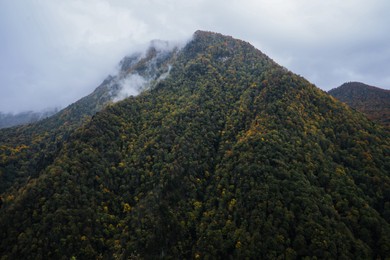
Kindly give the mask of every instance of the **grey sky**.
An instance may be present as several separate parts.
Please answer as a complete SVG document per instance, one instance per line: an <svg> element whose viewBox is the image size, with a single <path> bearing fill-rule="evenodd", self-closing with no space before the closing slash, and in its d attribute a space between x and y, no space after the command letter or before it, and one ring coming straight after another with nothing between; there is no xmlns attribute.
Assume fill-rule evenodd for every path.
<svg viewBox="0 0 390 260"><path fill-rule="evenodd" d="M390 34L389 30L390 18L390 1L386 0L288 0L147 0L8 0L0 0L0 112L18 112L26 110L40 110L48 107L65 106L75 101L94 90L108 74L112 73L120 59L153 39L174 40L188 39L194 31L199 29L223 33L249 42L279 63L294 72L303 76L326 91L347 81L358 81L384 88L390 89Z"/></svg>

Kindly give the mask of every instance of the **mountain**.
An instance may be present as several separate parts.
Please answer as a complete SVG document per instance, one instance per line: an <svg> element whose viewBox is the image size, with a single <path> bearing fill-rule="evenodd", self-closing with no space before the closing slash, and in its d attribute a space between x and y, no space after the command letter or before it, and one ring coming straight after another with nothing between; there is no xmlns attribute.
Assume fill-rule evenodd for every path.
<svg viewBox="0 0 390 260"><path fill-rule="evenodd" d="M170 69L166 62L169 58L174 60L174 55L179 50L178 46L162 41L153 41L145 52L137 53L123 59L119 64L119 69L115 76L110 75L89 95L68 106L54 115L37 122L30 124L12 128L0 129L0 167L0 180L0 194L10 188L17 189L24 185L32 177L36 177L47 166L52 163L56 156L62 148L63 144L69 137L74 130L90 120L92 116L102 109L128 96L149 88L167 76Z"/></svg>
<svg viewBox="0 0 390 260"><path fill-rule="evenodd" d="M216 33L197 31L190 42L161 56L152 51L152 57L164 57L163 62L151 62L130 56L121 63L128 76L144 87L140 94L106 106L89 119L69 130L66 137L55 137L50 161L44 159L38 170L32 169L31 159L36 157L35 151L20 157L31 144L22 142L27 138L10 131L1 132L0 174L14 180L2 189L0 215L0 253L4 259L45 258L112 259L147 258L201 259L205 258L230 259L324 258L331 259L384 259L390 255L390 140L388 130L368 120L365 116L333 98L304 79L280 66L249 43ZM46 155L45 138L31 141ZM57 120L52 129L64 127L67 123ZM37 126L31 128L38 133Z"/></svg>
<svg viewBox="0 0 390 260"><path fill-rule="evenodd" d="M344 102L353 108L365 114L370 119L378 122L386 126L390 127L390 90L383 89L376 87L367 85L363 83L357 82L349 82L329 91L328 93L343 102Z"/></svg>
<svg viewBox="0 0 390 260"><path fill-rule="evenodd" d="M58 112L57 108L52 110L49 110L42 112L27 111L14 114L10 113L4 113L0 112L0 128L5 128L20 125L26 124L33 123L48 117Z"/></svg>

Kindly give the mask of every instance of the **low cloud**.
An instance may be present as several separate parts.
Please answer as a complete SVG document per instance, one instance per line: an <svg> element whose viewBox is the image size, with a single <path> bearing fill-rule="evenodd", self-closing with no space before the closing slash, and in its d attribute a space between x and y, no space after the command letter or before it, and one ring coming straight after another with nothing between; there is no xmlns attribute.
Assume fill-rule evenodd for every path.
<svg viewBox="0 0 390 260"><path fill-rule="evenodd" d="M144 49L124 58L119 64L118 71L114 74L116 75L111 82L112 100L115 102L122 100L130 96L137 96L139 93L152 87L160 81L166 79L169 75L172 65L170 64L165 64L174 53L182 48L187 41L173 42L157 40L153 40L148 45L144 46ZM142 72L139 72L136 68L141 61L142 63Z"/></svg>
<svg viewBox="0 0 390 260"><path fill-rule="evenodd" d="M150 81L146 79L138 74L132 74L119 81L118 84L120 89L113 99L114 102L117 102L126 98L130 96L135 96L139 94L144 88L146 88Z"/></svg>

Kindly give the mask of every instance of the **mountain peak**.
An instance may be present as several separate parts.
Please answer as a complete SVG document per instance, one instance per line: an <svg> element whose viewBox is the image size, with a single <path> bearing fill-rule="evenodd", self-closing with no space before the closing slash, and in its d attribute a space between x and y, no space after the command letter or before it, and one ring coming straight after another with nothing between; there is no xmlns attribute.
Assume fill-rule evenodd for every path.
<svg viewBox="0 0 390 260"><path fill-rule="evenodd" d="M194 32L193 37L196 38L207 38L205 37L212 38L228 38L233 39L233 37L231 36L224 35L220 33L210 31L198 30Z"/></svg>
<svg viewBox="0 0 390 260"><path fill-rule="evenodd" d="M378 87L372 86L359 82L346 82L340 86L329 91L328 93L343 102L347 104L353 108L365 114L370 119L381 123L386 126L390 126L390 90L383 89Z"/></svg>
<svg viewBox="0 0 390 260"><path fill-rule="evenodd" d="M247 44L254 48L254 47L247 42L246 42L242 40L233 38L232 36L224 35L223 34L209 31L205 31L199 30L193 34L193 41L198 42L196 41L201 42L206 45L212 45L223 42L226 44L225 47L228 48L232 46L230 45L234 42L238 43Z"/></svg>
<svg viewBox="0 0 390 260"><path fill-rule="evenodd" d="M370 85L360 82L354 81L350 81L352 82L348 82L344 83L340 86L330 91L335 91L338 89L350 89L351 91L358 90L368 89L376 91L390 92L390 90L383 89L375 86Z"/></svg>

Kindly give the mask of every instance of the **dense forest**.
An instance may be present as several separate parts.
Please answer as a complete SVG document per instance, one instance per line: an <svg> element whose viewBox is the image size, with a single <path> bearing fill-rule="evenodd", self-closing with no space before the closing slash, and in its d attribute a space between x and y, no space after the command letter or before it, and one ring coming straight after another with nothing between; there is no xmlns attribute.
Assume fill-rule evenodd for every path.
<svg viewBox="0 0 390 260"><path fill-rule="evenodd" d="M349 82L345 83L339 87L331 90L328 93L336 98L341 101L344 102L353 108L365 114L370 119L380 123L390 128L390 90L383 89L376 87L367 85L363 83L357 82Z"/></svg>
<svg viewBox="0 0 390 260"><path fill-rule="evenodd" d="M103 108L110 103L111 98L108 89L112 78L108 77L94 92L74 103L52 116L33 123L15 127L0 129L0 194L4 192L9 193L11 189L15 190L26 184L29 179L37 177L44 168L52 162L62 147L73 131L91 118L95 113Z"/></svg>
<svg viewBox="0 0 390 260"><path fill-rule="evenodd" d="M80 113L77 120L60 113L44 122L18 128L0 130L0 165L1 195L0 222L0 254L2 259L152 259L156 258L179 259L319 259L384 259L390 255L390 140L388 129L369 120L365 116L322 91L303 78L280 66L246 42L216 33L198 31L186 46L167 56L153 68L166 76L159 80L151 81L149 88L138 95L113 104L109 103L93 113ZM132 61L125 73L146 73L144 60ZM82 105L73 111L83 110Z"/></svg>

